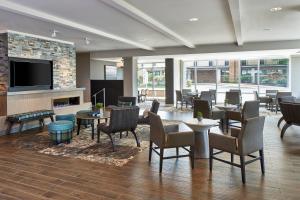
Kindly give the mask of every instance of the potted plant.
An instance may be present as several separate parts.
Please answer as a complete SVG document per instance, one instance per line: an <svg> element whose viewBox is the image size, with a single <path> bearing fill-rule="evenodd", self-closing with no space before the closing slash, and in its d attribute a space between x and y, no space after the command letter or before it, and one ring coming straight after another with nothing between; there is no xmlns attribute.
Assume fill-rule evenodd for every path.
<svg viewBox="0 0 300 200"><path fill-rule="evenodd" d="M103 103L96 103L95 107L99 113L102 113L103 105Z"/></svg>
<svg viewBox="0 0 300 200"><path fill-rule="evenodd" d="M202 112L198 111L197 114L197 118L199 122L202 121L203 117L203 116Z"/></svg>

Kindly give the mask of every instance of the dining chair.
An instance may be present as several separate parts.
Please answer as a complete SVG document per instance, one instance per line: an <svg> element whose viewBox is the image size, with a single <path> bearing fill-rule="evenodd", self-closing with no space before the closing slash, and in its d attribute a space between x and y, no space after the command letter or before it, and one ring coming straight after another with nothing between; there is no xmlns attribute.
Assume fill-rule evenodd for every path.
<svg viewBox="0 0 300 200"><path fill-rule="evenodd" d="M234 126L231 124L235 123L239 123L239 121L242 125L245 121L245 120L251 118L260 116L259 115L259 101L246 101L241 111L239 108L239 110L227 111L225 115L226 123L226 128L228 131L229 125ZM231 122L230 124L230 120L234 120L236 122Z"/></svg>
<svg viewBox="0 0 300 200"><path fill-rule="evenodd" d="M225 96L225 100L226 99L228 104L236 105L238 107L240 107L241 102L240 93L241 92L235 91L228 91L230 92L226 92Z"/></svg>
<svg viewBox="0 0 300 200"><path fill-rule="evenodd" d="M280 109L280 110L282 113L283 115L282 107L281 104L282 102L287 103L294 103L296 99L295 97L291 96L284 96L286 97L282 97L278 98L278 102ZM282 117L278 120L277 127L279 128L281 123L284 119L284 117L282 114Z"/></svg>
<svg viewBox="0 0 300 200"><path fill-rule="evenodd" d="M250 118L246 120L243 124L241 129L231 129L231 135L222 133L216 133L212 130L209 134L209 150L210 154L209 159L209 168L212 173L213 160L217 160L233 166L241 168L242 181L245 185L246 179L245 166L255 161L260 160L261 171L263 175L265 172L263 138L263 133L265 118L264 116L259 116L261 117ZM240 158L240 164L235 163L232 156L230 161L225 160L217 157L217 155L224 152L226 152L232 155L238 155ZM251 154L259 151L259 157ZM253 159L245 161L245 157L248 156ZM213 151L220 150L216 152Z"/></svg>
<svg viewBox="0 0 300 200"><path fill-rule="evenodd" d="M277 111L278 113L280 106L279 108L279 104L278 99L282 97L291 96L292 96L292 92L277 92L275 99L275 111L277 115Z"/></svg>
<svg viewBox="0 0 300 200"><path fill-rule="evenodd" d="M153 113L149 111L150 127L150 134L149 157L149 163L151 162L152 152L153 150L160 157L159 166L159 173L162 173L163 160L166 159L186 157L190 157L192 169L194 168L194 149L195 139L194 132L188 127L182 123L174 125L163 126L160 116ZM171 148L176 148L176 156L164 156L164 150ZM179 155L179 148L181 148L188 152L189 154ZM153 144L156 144L155 148ZM186 148L189 147L190 149ZM156 150L159 149L159 151Z"/></svg>

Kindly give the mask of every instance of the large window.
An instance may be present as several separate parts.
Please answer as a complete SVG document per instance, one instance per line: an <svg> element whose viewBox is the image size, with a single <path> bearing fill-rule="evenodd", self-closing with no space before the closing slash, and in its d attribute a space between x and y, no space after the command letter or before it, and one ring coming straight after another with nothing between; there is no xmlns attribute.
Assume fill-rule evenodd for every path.
<svg viewBox="0 0 300 200"><path fill-rule="evenodd" d="M196 61L185 61L183 65L183 83L182 88L191 88L193 91L198 90L199 92L211 89L217 89L217 102L223 102L225 98L225 92L231 89L240 89L242 92L242 97L243 101L252 100L254 97L254 91L257 91L263 95L267 89L276 89L282 91L289 90L288 84L289 70L289 60L286 58L282 59L263 59L241 60L230 60Z"/></svg>
<svg viewBox="0 0 300 200"><path fill-rule="evenodd" d="M142 64L138 64L138 73L137 71L138 79L138 89L140 92L143 88L143 90L148 89L149 93L148 92L148 97L156 98L161 99L165 98L165 63L144 63Z"/></svg>

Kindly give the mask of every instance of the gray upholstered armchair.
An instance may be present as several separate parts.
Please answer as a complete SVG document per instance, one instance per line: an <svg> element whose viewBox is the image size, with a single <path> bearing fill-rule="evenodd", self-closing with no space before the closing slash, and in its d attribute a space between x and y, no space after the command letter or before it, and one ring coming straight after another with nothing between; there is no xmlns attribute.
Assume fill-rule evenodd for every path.
<svg viewBox="0 0 300 200"><path fill-rule="evenodd" d="M265 117L261 116L262 117L257 117L248 119L243 123L243 127L240 129L231 129L233 134L229 135L225 135L223 134L210 132L209 137L209 142L210 156L209 160L210 166L210 171L212 171L213 159L241 168L242 180L244 184L246 182L245 169L245 165L249 164L260 159L262 175L265 171L264 166L263 140L263 132ZM216 155L223 152L227 152L232 154L230 155L236 155L240 156L240 164L234 163L233 156L231 158L231 162L224 160L220 158L216 157ZM245 156L253 157L253 159L245 162ZM258 157L251 155L253 153L259 151L259 155ZM217 152L214 152L214 149L221 150Z"/></svg>
<svg viewBox="0 0 300 200"><path fill-rule="evenodd" d="M232 90L228 91L230 92L226 92L225 96L225 100L226 99L228 104L237 105L235 106L240 107L241 103L241 95L240 91Z"/></svg>
<svg viewBox="0 0 300 200"><path fill-rule="evenodd" d="M230 124L232 125L232 123L230 123L230 120L234 120L234 121L243 123L246 119L256 117L260 116L259 115L259 101L246 101L243 106L242 110L227 111L226 114L226 125L227 131Z"/></svg>
<svg viewBox="0 0 300 200"><path fill-rule="evenodd" d="M153 113L149 112L150 126L150 135L149 158L149 162L151 162L152 151L153 151L160 156L160 167L159 172L161 173L162 171L163 159L177 158L182 157L190 157L191 161L192 168L194 168L194 143L195 141L194 136L194 132L188 127L184 124L170 125L164 127L161 120L159 116ZM172 156L164 157L164 148L176 148L177 152L176 156ZM189 153L185 155L179 155L178 147L181 147ZM153 142L156 146L158 147L153 147ZM185 148L189 145L190 149ZM159 152L155 149L160 149Z"/></svg>
<svg viewBox="0 0 300 200"><path fill-rule="evenodd" d="M157 114L159 107L160 104L157 100L153 100L152 105L150 111L151 112ZM139 115L138 124L150 124L149 116L146 116L146 117L143 115L141 115L140 117Z"/></svg>
<svg viewBox="0 0 300 200"><path fill-rule="evenodd" d="M139 113L139 107L135 106L131 106L133 107L127 107L121 108L115 107L111 109L110 116L109 124L105 123L102 123L98 125L97 130L98 142L100 137L100 132L102 132L108 135L111 141L112 145L113 151L115 150L114 143L114 139L112 135L118 132L128 131L132 132L136 140L137 145L139 148L140 144L139 141L135 132L135 130L137 126L138 117Z"/></svg>

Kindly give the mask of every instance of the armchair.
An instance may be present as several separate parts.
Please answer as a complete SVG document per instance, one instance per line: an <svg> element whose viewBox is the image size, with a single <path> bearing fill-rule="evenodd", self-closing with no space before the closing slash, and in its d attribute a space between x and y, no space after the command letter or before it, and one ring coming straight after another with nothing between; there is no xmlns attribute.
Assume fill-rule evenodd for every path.
<svg viewBox="0 0 300 200"><path fill-rule="evenodd" d="M265 117L261 116L262 117L258 117L252 118L245 120L241 129L235 129L235 134L234 136L217 133L210 132L209 137L209 142L210 156L209 161L210 171L212 171L213 159L241 168L242 179L243 185L246 182L245 165L249 164L255 161L260 160L262 174L266 173L265 172L264 162L263 143L263 132ZM230 162L219 158L215 156L223 152L227 152L233 155L238 155L240 158L240 164L233 163L233 156ZM245 156L248 156L254 159L245 162ZM251 155L253 153L259 151L259 155L258 157ZM214 152L214 149L221 150L218 152Z"/></svg>
<svg viewBox="0 0 300 200"><path fill-rule="evenodd" d="M138 147L140 147L140 145L139 141L135 132L137 125L139 111L139 107L135 106L131 107L124 107L122 108L114 107L111 109L110 116L109 124L105 123L98 124L97 130L98 142L100 137L100 132L102 132L108 135L111 141L113 151L115 150L114 141L114 137L113 139L112 135L118 132L129 131L131 131L135 138Z"/></svg>
<svg viewBox="0 0 300 200"><path fill-rule="evenodd" d="M233 120L239 122L244 123L245 120L251 118L260 116L259 115L259 101L246 101L241 111L240 110L228 111L226 113L226 118L225 116L226 121L226 125L227 131L230 124L230 120Z"/></svg>
<svg viewBox="0 0 300 200"><path fill-rule="evenodd" d="M166 159L185 157L190 157L191 161L192 168L194 168L194 145L195 141L194 136L194 132L188 127L184 124L180 124L167 126L164 127L161 120L159 116L149 111L150 127L150 135L149 158L149 162L151 162L152 151L153 151L160 156L160 165L159 172L162 173L163 160ZM177 152L176 156L172 156L164 157L164 148L176 148ZM181 147L189 153L185 155L179 155L178 150L179 147ZM158 147L153 147L153 142L156 146ZM190 149L185 148L189 145ZM160 149L159 153L156 149Z"/></svg>
<svg viewBox="0 0 300 200"><path fill-rule="evenodd" d="M153 100L152 105L150 111L151 112L157 114L160 104L157 100ZM150 124L149 117L150 116L145 117L144 115L140 115L138 119L138 124Z"/></svg>

